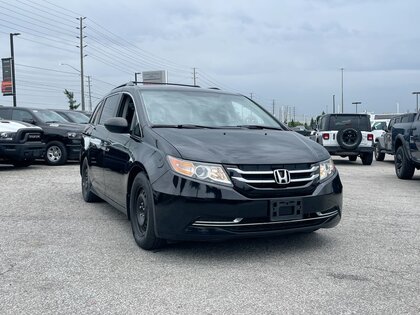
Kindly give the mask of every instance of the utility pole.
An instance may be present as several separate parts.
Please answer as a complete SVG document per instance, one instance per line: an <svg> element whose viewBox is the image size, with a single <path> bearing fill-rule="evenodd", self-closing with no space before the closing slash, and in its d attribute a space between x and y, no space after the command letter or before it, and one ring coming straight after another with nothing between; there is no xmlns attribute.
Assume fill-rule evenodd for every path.
<svg viewBox="0 0 420 315"><path fill-rule="evenodd" d="M16 87L15 70L15 66L14 49L13 36L17 36L21 34L19 33L10 33L10 44L11 54L11 58L12 64L11 62L12 79L12 83L13 95L12 93L13 99L13 107L15 107L17 106L16 101Z"/></svg>
<svg viewBox="0 0 420 315"><path fill-rule="evenodd" d="M274 117L275 115L275 101L273 98L272 105L272 113Z"/></svg>
<svg viewBox="0 0 420 315"><path fill-rule="evenodd" d="M251 91L250 95L251 101L253 98L253 93Z"/></svg>
<svg viewBox="0 0 420 315"><path fill-rule="evenodd" d="M344 94L343 89L344 73L344 68L341 68L341 113L344 113Z"/></svg>
<svg viewBox="0 0 420 315"><path fill-rule="evenodd" d="M89 109L91 113L92 111L92 105L91 90L91 77L89 76L87 76L88 82L88 86L89 102Z"/></svg>
<svg viewBox="0 0 420 315"><path fill-rule="evenodd" d="M140 72L135 72L135 82L139 82L138 79L138 75L142 73Z"/></svg>
<svg viewBox="0 0 420 315"><path fill-rule="evenodd" d="M360 102L352 102L352 104L356 105L356 115L358 112L358 105L362 103Z"/></svg>
<svg viewBox="0 0 420 315"><path fill-rule="evenodd" d="M197 80L196 75L196 69L194 66L193 71L193 82L194 84L192 85L196 86L196 78Z"/></svg>
<svg viewBox="0 0 420 315"><path fill-rule="evenodd" d="M296 110L294 105L293 107L293 119L295 123L296 121Z"/></svg>
<svg viewBox="0 0 420 315"><path fill-rule="evenodd" d="M416 112L420 111L419 110L419 104L418 97L420 93L420 92L412 92L413 95L416 95Z"/></svg>
<svg viewBox="0 0 420 315"><path fill-rule="evenodd" d="M78 18L75 18L79 20L80 24L78 28L80 32L79 36L78 37L80 41L80 43L78 47L80 48L80 67L81 87L81 101L82 109L84 112L85 108L85 104L84 85L84 68L83 64L84 58L84 54L83 50L86 46L83 44L83 40L86 36L83 35L83 29L87 26L83 26L83 20L87 18L86 17L82 17Z"/></svg>
<svg viewBox="0 0 420 315"><path fill-rule="evenodd" d="M331 112L335 113L335 95L332 96L332 101L333 111Z"/></svg>

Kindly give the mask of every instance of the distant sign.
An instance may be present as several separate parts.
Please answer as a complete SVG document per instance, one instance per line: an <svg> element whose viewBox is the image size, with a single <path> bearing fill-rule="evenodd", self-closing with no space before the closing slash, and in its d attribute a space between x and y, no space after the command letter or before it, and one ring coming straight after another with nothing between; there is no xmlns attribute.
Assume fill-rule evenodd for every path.
<svg viewBox="0 0 420 315"><path fill-rule="evenodd" d="M162 70L158 71L146 71L142 72L142 81L145 83L167 83L167 74L165 70Z"/></svg>
<svg viewBox="0 0 420 315"><path fill-rule="evenodd" d="M1 90L4 96L13 95L12 74L11 70L12 60L11 58L3 58L2 61L2 68L3 78L1 86Z"/></svg>

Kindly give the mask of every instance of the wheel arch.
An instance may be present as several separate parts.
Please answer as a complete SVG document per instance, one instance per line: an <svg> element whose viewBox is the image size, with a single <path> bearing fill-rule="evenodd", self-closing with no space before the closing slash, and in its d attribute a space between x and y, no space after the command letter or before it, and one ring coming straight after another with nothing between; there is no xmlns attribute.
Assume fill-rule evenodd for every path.
<svg viewBox="0 0 420 315"><path fill-rule="evenodd" d="M141 172L144 172L147 177L148 178L149 178L148 174L144 165L138 162L136 162L131 168L130 172L129 173L127 184L126 204L127 217L129 221L130 219L130 197L132 185L136 176Z"/></svg>

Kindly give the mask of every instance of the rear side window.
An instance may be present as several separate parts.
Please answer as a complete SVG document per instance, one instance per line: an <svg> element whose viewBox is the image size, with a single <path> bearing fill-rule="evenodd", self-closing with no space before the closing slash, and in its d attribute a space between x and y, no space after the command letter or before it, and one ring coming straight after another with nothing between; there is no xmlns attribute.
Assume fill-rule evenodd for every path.
<svg viewBox="0 0 420 315"><path fill-rule="evenodd" d="M120 94L116 94L109 97L105 100L105 104L104 104L99 122L99 124L103 124L110 118L115 117L117 109L118 109L120 97Z"/></svg>

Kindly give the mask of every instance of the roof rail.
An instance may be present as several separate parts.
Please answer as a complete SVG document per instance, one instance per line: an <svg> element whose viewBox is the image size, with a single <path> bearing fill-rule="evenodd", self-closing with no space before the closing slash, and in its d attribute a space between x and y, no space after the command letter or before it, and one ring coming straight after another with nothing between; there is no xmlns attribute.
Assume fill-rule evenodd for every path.
<svg viewBox="0 0 420 315"><path fill-rule="evenodd" d="M158 83L152 82L134 81L130 81L126 83L118 86L113 89L115 89L126 86L133 86L138 84L151 85L163 85L178 86L191 87L200 88L200 86L196 85L181 84L175 83Z"/></svg>

